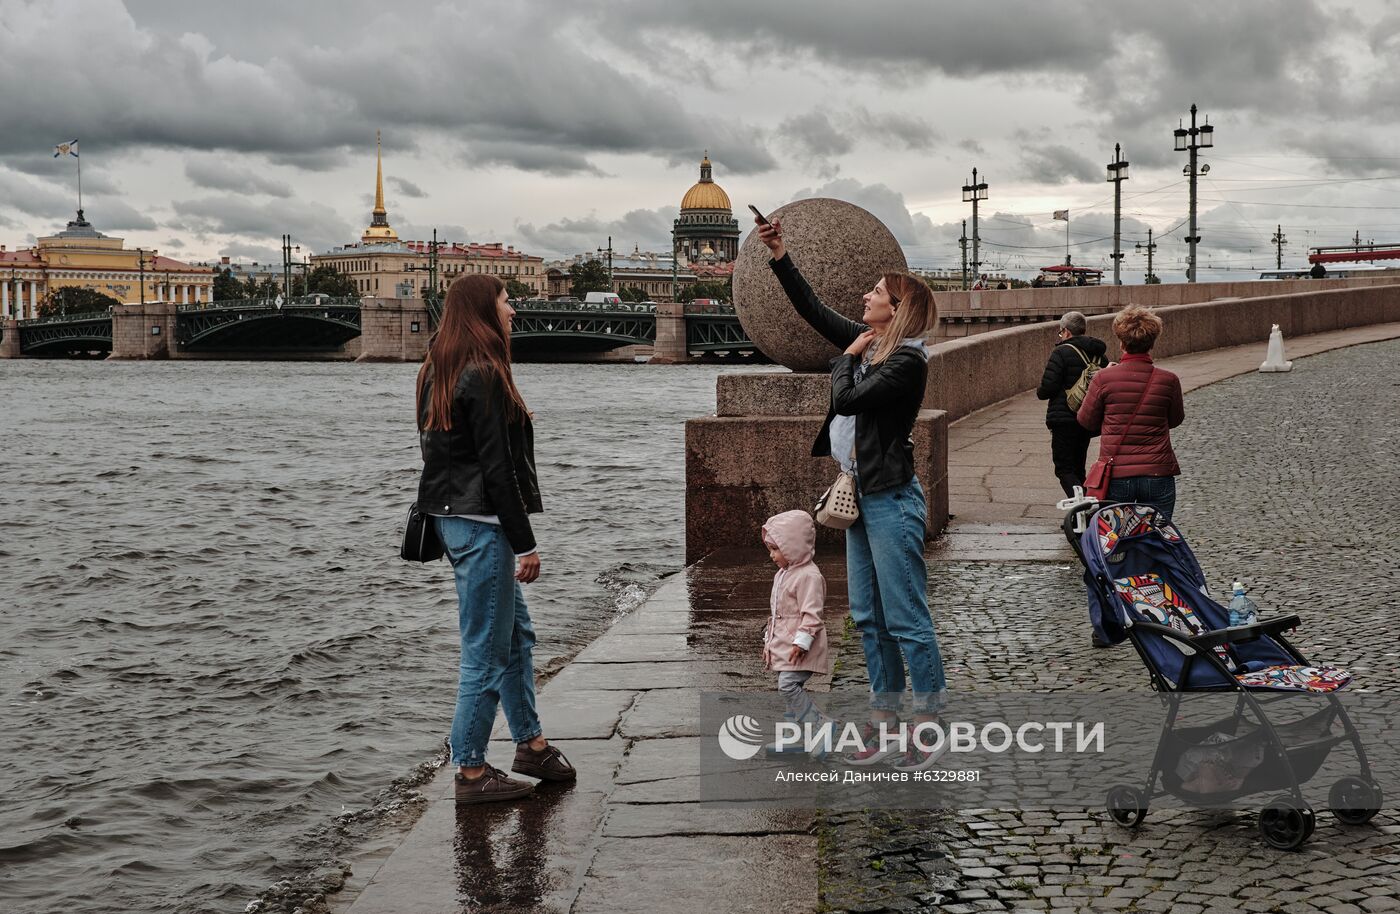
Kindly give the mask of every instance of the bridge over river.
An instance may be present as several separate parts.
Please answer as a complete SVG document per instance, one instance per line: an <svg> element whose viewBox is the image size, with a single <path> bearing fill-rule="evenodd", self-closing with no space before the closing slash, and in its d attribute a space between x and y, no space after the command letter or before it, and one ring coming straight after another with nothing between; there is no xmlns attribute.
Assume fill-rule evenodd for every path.
<svg viewBox="0 0 1400 914"><path fill-rule="evenodd" d="M66 314L0 324L0 357L222 358L359 358L369 360L420 359L438 318L437 303L414 300L339 298L318 295L282 301L258 299L199 304L153 303L117 306L105 312ZM734 307L724 304L595 304L532 300L517 302L512 337L513 351L519 359L569 359L595 357L630 347L633 355L651 354L657 362L675 362L701 358L762 358L741 327Z"/></svg>

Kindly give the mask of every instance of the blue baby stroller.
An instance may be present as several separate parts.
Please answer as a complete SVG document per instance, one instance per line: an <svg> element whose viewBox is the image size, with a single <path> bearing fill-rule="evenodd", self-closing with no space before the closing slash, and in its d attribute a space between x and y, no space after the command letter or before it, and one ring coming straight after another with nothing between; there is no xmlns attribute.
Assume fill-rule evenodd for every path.
<svg viewBox="0 0 1400 914"><path fill-rule="evenodd" d="M1100 504L1089 500L1068 506L1063 530L1084 565L1091 622L1098 637L1112 645L1129 639L1146 667L1152 687L1163 696L1167 717L1144 789L1119 784L1108 791L1107 809L1116 822L1133 829L1142 822L1152 799L1170 794L1196 806L1222 805L1240 797L1273 792L1259 813L1258 826L1264 841L1278 849L1296 849L1311 836L1316 819L1300 788L1319 770L1333 746L1349 740L1359 762L1359 776L1344 776L1331 787L1328 804L1339 822L1361 825L1378 813L1383 801L1357 732L1336 694L1350 683L1352 676L1343 670L1310 664L1282 635L1300 624L1298 615L1287 615L1244 626L1228 627L1228 611L1211 598L1200 565L1178 528L1146 504ZM1180 712L1189 695L1209 692L1235 694L1234 713L1226 719L1187 725ZM1280 719L1301 704L1311 711L1300 719ZM1304 702L1286 700L1301 693L1324 697Z"/></svg>

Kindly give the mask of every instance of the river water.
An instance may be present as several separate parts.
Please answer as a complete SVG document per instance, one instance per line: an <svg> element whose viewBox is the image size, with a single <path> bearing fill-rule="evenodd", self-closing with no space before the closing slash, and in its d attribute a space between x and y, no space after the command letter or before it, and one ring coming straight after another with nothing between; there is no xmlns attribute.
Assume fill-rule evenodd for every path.
<svg viewBox="0 0 1400 914"><path fill-rule="evenodd" d="M451 716L457 658L455 596L446 563L412 567L397 558L397 538L420 468L411 408L414 365L205 362L126 363L0 360L0 733L0 910L9 911L238 912L267 885L339 854L369 832L367 809L393 806L392 783L435 758ZM536 523L545 575L526 592L538 633L537 666L545 668L574 653L683 564L684 419L714 412L715 375L727 370L710 366L521 365L516 379L536 417L537 459L546 512Z"/></svg>

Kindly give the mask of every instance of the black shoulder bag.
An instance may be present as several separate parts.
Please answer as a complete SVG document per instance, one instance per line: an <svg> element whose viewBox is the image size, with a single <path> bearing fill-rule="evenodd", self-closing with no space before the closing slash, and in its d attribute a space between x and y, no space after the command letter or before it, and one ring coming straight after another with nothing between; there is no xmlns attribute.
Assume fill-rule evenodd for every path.
<svg viewBox="0 0 1400 914"><path fill-rule="evenodd" d="M401 558L406 561L420 562L424 563L434 561L444 556L445 549L438 535L432 516L421 513L415 501L409 508L404 528L401 546Z"/></svg>

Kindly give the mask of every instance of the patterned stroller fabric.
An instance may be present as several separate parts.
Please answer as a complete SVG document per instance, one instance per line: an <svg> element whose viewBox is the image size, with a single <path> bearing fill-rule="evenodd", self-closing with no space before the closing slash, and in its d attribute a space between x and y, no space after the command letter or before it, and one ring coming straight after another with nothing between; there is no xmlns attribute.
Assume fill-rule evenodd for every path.
<svg viewBox="0 0 1400 914"><path fill-rule="evenodd" d="M1151 506L1127 504L1105 507L1096 512L1079 541L1086 565L1085 575L1091 621L1100 637L1114 644L1123 640L1135 622L1150 622L1171 627L1189 637L1228 627L1228 610L1211 599L1200 566L1178 528L1159 517ZM1144 633L1138 639L1150 664L1172 685L1185 690L1235 688L1317 692L1330 692L1345 687L1353 678L1344 670L1302 664L1271 636L1213 647L1214 654L1228 672L1228 676L1202 658L1188 664L1194 654L1168 638Z"/></svg>

